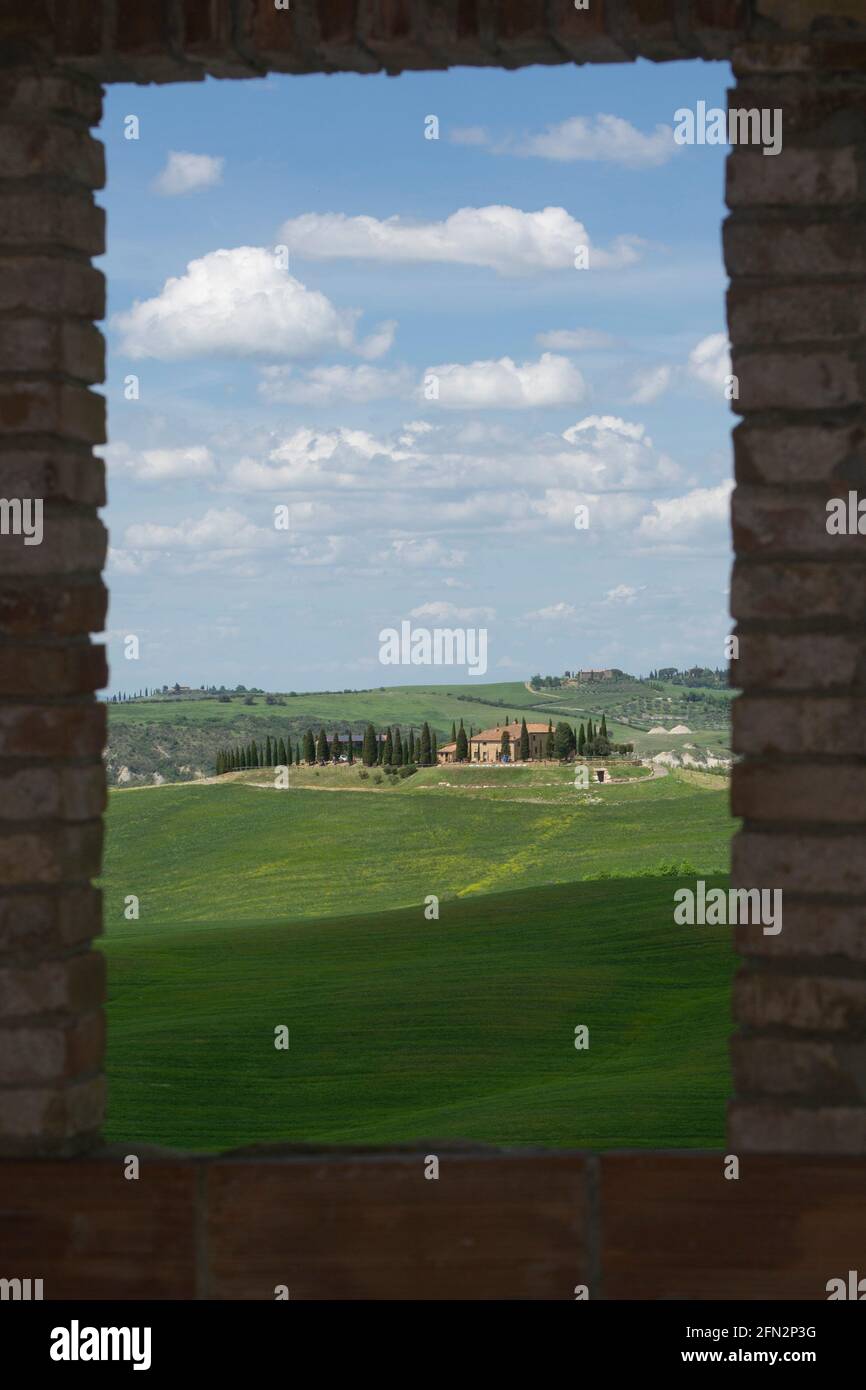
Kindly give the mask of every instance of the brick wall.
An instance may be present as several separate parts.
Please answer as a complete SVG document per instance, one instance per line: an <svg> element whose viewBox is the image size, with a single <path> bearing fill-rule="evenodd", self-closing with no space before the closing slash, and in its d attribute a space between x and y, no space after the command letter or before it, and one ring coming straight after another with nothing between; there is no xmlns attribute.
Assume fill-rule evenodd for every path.
<svg viewBox="0 0 866 1390"><path fill-rule="evenodd" d="M733 777L733 811L745 820L734 846L734 882L784 889L783 929L779 936L741 927L737 945L746 960L735 987L734 1010L742 1028L732 1044L737 1098L730 1112L730 1142L733 1149L866 1153L866 563L866 537L828 535L826 502L857 489L866 497L866 234L866 53L854 45L833 57L833 67L806 61L802 49L745 51L738 55L730 105L783 110L784 149L773 158L741 146L729 156L724 251L729 277L728 316L742 420L734 432L736 480L733 509L736 556L731 599L740 644L732 678L744 691L734 708L735 749L743 758Z"/></svg>
<svg viewBox="0 0 866 1390"><path fill-rule="evenodd" d="M741 646L733 680L744 692L735 707L734 811L745 820L735 848L735 881L784 889L784 929L777 937L741 930L731 1149L838 1155L836 1161L754 1159L752 1187L719 1178L719 1157L574 1158L571 1175L540 1157L522 1189L494 1157L486 1178L494 1205L521 1191L526 1221L511 1206L510 1240L526 1247L525 1291L552 1297L561 1275L624 1296L678 1297L694 1254L691 1227L708 1231L706 1297L761 1258L781 1269L792 1253L766 1244L774 1219L815 1233L839 1193L825 1258L853 1268L865 1223L845 1156L866 1152L865 566L862 538L826 535L825 500L866 486L864 325L866 129L866 23L861 0L592 0L586 12L567 0L322 0L279 11L267 0L5 0L0 23L0 495L44 501L44 543L0 537L0 1153L57 1156L94 1148L103 1113L102 967L90 944L100 929L101 906L91 883L101 861L103 711L93 695L105 682L103 655L87 638L104 624L102 469L91 448L104 439L101 334L104 286L89 259L103 250L102 217L91 196L103 181L101 146L93 139L103 81L168 81L295 72L689 58L732 58L738 81L731 104L783 109L784 153L773 159L739 148L729 158L725 261L731 280L729 319L737 377L734 612ZM117 1200L104 1169L80 1158L65 1172L84 1187L54 1217L37 1215L54 1168L7 1161L1 1183L3 1236L19 1231L70 1274L63 1290L107 1290L121 1267L110 1236ZM253 1205L261 1171L166 1160L165 1186L141 1187L139 1220L169 1221L181 1253L154 1278L161 1288L219 1294L221 1274L202 1267L196 1232L214 1225L213 1259L219 1262L221 1193ZM378 1274L369 1260L344 1276L345 1290L421 1287L386 1250ZM313 1162L269 1177L274 1192L317 1189L333 1216L338 1201ZM433 1245L433 1286L460 1288L462 1248ZM793 1283L753 1296L823 1296L799 1244ZM546 1264L531 1235L549 1170L557 1174L544 1237L559 1253ZM492 1263L478 1289L503 1290L493 1240ZM406 1231L426 1230L413 1190ZM466 1227L457 1203L441 1210L454 1232ZM91 1242L90 1263L72 1259L82 1230ZM327 1292L328 1251L312 1289ZM646 1245L658 1252L647 1283ZM83 1195L98 1174L98 1196Z"/></svg>

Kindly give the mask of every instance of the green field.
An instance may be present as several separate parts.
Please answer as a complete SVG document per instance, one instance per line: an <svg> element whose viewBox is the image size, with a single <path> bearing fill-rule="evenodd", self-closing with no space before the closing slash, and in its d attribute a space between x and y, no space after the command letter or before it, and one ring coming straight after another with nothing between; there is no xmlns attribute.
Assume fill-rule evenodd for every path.
<svg viewBox="0 0 866 1390"><path fill-rule="evenodd" d="M713 1146L723 1140L732 957L727 929L674 927L672 893L683 881L726 872L732 826L724 791L677 775L566 795L567 769L532 769L535 778L486 788L477 778L514 775L474 768L458 790L456 769L431 769L393 787L359 783L360 791L261 788L237 782L112 792L104 883L109 986L110 1138L211 1149L265 1140L385 1144L425 1137L574 1146ZM125 921L122 904L129 893L140 897L140 920ZM439 921L426 920L422 906L430 893L440 897ZM290 1028L290 1050L272 1046L277 1025ZM575 1051L574 1028L590 1028L590 1049Z"/></svg>

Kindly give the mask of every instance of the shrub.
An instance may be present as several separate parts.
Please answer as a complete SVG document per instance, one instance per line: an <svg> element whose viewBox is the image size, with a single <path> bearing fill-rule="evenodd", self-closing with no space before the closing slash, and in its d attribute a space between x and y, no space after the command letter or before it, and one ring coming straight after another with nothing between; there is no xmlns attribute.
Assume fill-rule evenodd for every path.
<svg viewBox="0 0 866 1390"><path fill-rule="evenodd" d="M398 774L401 779L404 779L412 775L418 771L417 766L413 764L408 764L398 768Z"/></svg>
<svg viewBox="0 0 866 1390"><path fill-rule="evenodd" d="M364 768L361 768L358 773L359 779L364 780L368 780L370 775L368 771Z"/></svg>
<svg viewBox="0 0 866 1390"><path fill-rule="evenodd" d="M377 772L373 778L374 784L378 785L382 785L383 779L382 774Z"/></svg>

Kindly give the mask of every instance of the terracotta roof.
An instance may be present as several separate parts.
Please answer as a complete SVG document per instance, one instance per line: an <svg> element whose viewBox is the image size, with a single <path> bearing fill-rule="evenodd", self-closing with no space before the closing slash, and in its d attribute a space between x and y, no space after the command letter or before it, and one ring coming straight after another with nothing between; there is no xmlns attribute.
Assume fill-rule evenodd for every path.
<svg viewBox="0 0 866 1390"><path fill-rule="evenodd" d="M521 731L521 723L513 722L507 725L485 730L471 736L471 742L481 741L482 742L501 741L502 734L506 731L512 739L519 738ZM544 734L548 733L548 725L544 723L528 723L527 728L527 733Z"/></svg>
<svg viewBox="0 0 866 1390"><path fill-rule="evenodd" d="M451 751L456 751L456 743L449 743L447 744L438 746L437 751L439 753Z"/></svg>

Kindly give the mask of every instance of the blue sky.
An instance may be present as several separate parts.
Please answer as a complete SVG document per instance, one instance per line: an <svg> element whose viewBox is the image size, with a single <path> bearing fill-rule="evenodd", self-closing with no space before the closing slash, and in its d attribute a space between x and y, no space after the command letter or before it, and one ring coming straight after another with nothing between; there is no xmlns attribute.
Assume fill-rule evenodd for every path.
<svg viewBox="0 0 866 1390"><path fill-rule="evenodd" d="M107 145L109 482L111 692L173 681L320 690L451 678L452 673L379 664L379 630L412 625L487 628L489 681L603 664L643 673L656 664L722 664L728 624L730 429L720 234L725 147L675 145L670 134L678 107L725 106L726 64L637 64L372 76L288 77L156 87L109 87L102 133ZM124 659L124 637L139 637L139 660ZM575 506L588 507L589 527L575 529ZM273 524L279 506L288 507L289 529ZM129 116L138 117L138 139L125 139ZM585 247L586 268L574 267L576 248ZM435 115L439 139L424 138Z"/></svg>

